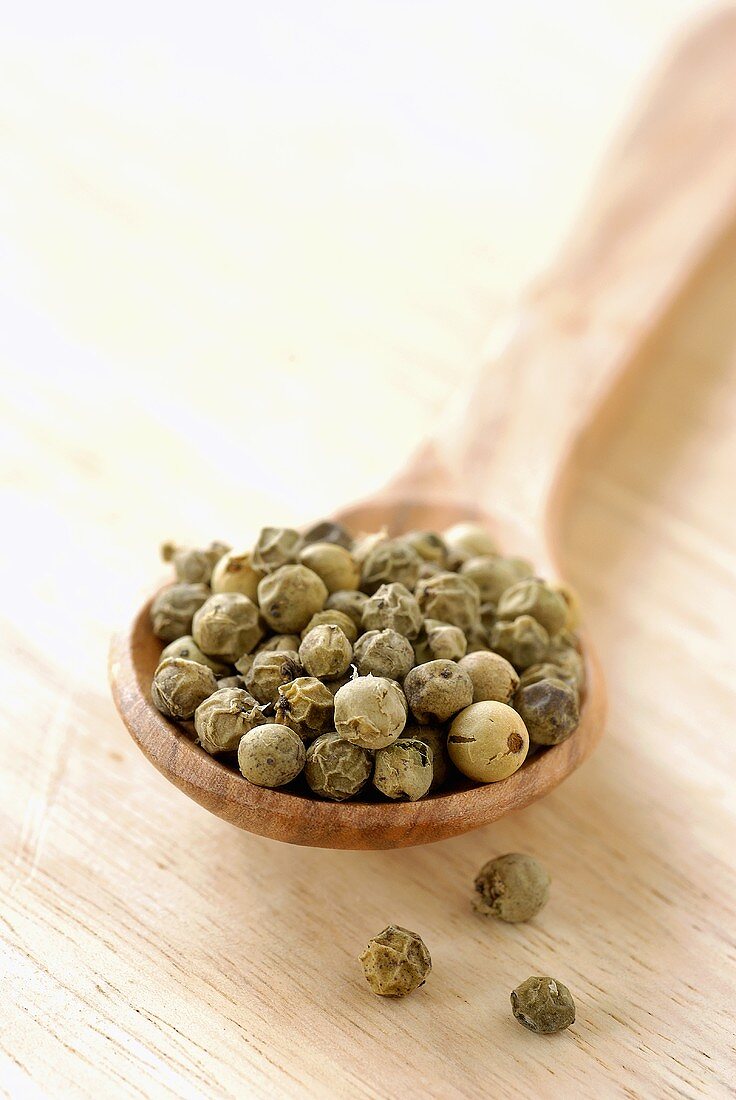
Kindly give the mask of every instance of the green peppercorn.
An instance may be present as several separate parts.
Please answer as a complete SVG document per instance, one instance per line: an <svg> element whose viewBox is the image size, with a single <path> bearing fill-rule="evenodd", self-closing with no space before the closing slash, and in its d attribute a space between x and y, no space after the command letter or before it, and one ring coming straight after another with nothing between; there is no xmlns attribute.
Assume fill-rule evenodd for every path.
<svg viewBox="0 0 736 1100"><path fill-rule="evenodd" d="M507 922L515 923L528 921L542 909L548 900L550 883L550 878L545 868L533 857L520 853L510 853L491 860L482 867L475 880L475 889L477 896L474 902L475 909L484 915L490 915Z"/></svg>
<svg viewBox="0 0 736 1100"><path fill-rule="evenodd" d="M569 990L564 984L548 976L534 976L527 979L511 993L511 1004L514 1017L527 1029L538 1034L552 1034L565 1029L575 1022L575 1005Z"/></svg>
<svg viewBox="0 0 736 1100"><path fill-rule="evenodd" d="M409 672L404 683L404 689L410 709L417 721L429 723L445 721L472 703L473 690L472 681L468 675L457 663L448 660L438 659L416 667Z"/></svg>
<svg viewBox="0 0 736 1100"><path fill-rule="evenodd" d="M418 934L397 925L390 925L377 936L372 938L360 957L365 977L373 993L380 996L401 997L408 995L424 983L431 970L431 958L423 941Z"/></svg>
<svg viewBox="0 0 736 1100"><path fill-rule="evenodd" d="M157 667L152 684L151 693L154 704L165 716L175 719L190 719L200 703L217 690L217 682L211 669L200 663L180 658L168 658Z"/></svg>
<svg viewBox="0 0 736 1100"><path fill-rule="evenodd" d="M377 790L389 798L415 801L423 797L430 788L433 776L432 759L432 750L424 741L401 738L386 747L376 751L373 783Z"/></svg>
<svg viewBox="0 0 736 1100"><path fill-rule="evenodd" d="M154 635L166 642L171 642L181 637L192 633L193 616L211 595L209 587L203 584L178 583L164 589L152 601L150 614Z"/></svg>
<svg viewBox="0 0 736 1100"><path fill-rule="evenodd" d="M515 706L527 727L531 740L538 744L551 745L558 744L567 739L575 730L579 723L579 712L577 694L568 684L556 679L545 679L520 688L516 696Z"/></svg>
<svg viewBox="0 0 736 1100"><path fill-rule="evenodd" d="M364 604L362 612L362 626L366 631L391 629L411 640L419 635L423 622L421 612L416 599L403 584L399 583L383 584L377 590Z"/></svg>
<svg viewBox="0 0 736 1100"><path fill-rule="evenodd" d="M355 797L370 778L373 768L373 758L368 750L351 743L335 733L325 733L316 738L307 750L304 774L307 782L312 791L322 797L337 801L341 801Z"/></svg>
<svg viewBox="0 0 736 1100"><path fill-rule="evenodd" d="M512 621L498 621L491 630L490 639L491 648L505 658L518 670L522 670L545 659L549 645L549 637L543 626L530 616L522 615Z"/></svg>
<svg viewBox="0 0 736 1100"><path fill-rule="evenodd" d="M514 584L503 593L497 608L497 620L513 620L522 615L530 615L545 628L548 634L552 636L562 629L567 619L567 606L562 596L551 587L543 582L534 578L528 578Z"/></svg>

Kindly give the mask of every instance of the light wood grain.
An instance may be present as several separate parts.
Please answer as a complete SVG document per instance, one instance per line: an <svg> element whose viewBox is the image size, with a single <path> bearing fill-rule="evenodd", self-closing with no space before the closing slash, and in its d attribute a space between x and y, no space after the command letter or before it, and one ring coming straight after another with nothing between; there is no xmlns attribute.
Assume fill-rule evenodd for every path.
<svg viewBox="0 0 736 1100"><path fill-rule="evenodd" d="M241 442L204 401L204 383L187 380L176 397L177 371L110 394L98 356L73 344L74 322L60 334L30 310L23 327L33 362L2 349L3 574L0 643L2 769L0 773L0 967L3 1013L0 1035L0 1084L5 1096L101 1097L495 1095L674 1097L731 1097L734 1089L734 929L736 922L733 651L736 646L736 522L732 505L736 435L736 226L716 246L642 350L641 367L620 394L608 428L579 452L574 507L565 514L562 565L580 589L607 671L611 701L610 732L587 766L541 803L477 832L424 849L361 853L298 849L243 834L205 812L155 774L120 727L107 692L105 661L109 636L152 581L155 543L164 536L249 538L261 518L298 522L375 478L359 452L351 469L334 468L330 491L299 487L290 452L268 486L242 486ZM464 369L467 324L476 335L488 322L490 296L481 294L467 313L442 320L418 308L399 356L393 322L371 317L377 376L405 406L417 435ZM527 928L488 925L469 911L470 881L483 859L508 849L533 852L553 875L552 900ZM368 996L354 958L367 938L391 920L421 931L434 957L432 981L402 1004L386 1004ZM509 1016L508 991L534 971L556 974L575 993L579 1019L568 1033L546 1041L525 1033ZM204 440L202 463L189 459L191 478L170 494L193 430ZM62 353L79 364L73 392L57 367ZM300 373L285 351L278 375L299 386ZM432 356L435 334L445 326L447 358ZM407 252L402 276L427 267Z"/></svg>

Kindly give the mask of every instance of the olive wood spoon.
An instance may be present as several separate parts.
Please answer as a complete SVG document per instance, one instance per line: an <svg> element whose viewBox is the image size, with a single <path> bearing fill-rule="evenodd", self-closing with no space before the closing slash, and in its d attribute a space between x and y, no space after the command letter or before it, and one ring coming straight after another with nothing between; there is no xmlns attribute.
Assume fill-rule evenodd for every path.
<svg viewBox="0 0 736 1100"><path fill-rule="evenodd" d="M542 573L554 572L565 499L583 438L591 438L601 423L607 398L622 377L635 369L644 344L673 307L686 284L732 221L736 210L736 100L733 61L736 45L736 14L732 11L717 15L689 37L654 82L649 97L606 165L593 201L553 271L526 299L502 351L485 364L464 408L421 449L402 474L375 498L345 508L335 517L355 531L386 527L393 533L412 528L440 530L464 518L487 524L507 552L528 555ZM509 779L487 786L460 785L414 803L377 801L326 802L285 791L257 788L202 750L153 708L149 688L162 645L151 633L148 604L112 645L110 672L115 703L136 743L163 774L203 806L239 827L264 836L304 845L352 849L382 849L437 841L490 822L547 794L586 758L602 735L606 708L603 679L591 645L582 639L588 679L579 728L566 742L537 754Z"/></svg>

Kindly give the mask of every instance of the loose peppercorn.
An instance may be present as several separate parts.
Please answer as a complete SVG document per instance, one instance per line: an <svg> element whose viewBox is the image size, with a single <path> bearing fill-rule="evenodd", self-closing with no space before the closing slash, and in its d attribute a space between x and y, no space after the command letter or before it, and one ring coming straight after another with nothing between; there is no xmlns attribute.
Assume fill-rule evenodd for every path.
<svg viewBox="0 0 736 1100"><path fill-rule="evenodd" d="M416 583L422 559L414 548L405 541L393 539L381 542L370 551L362 563L361 581L360 586L367 594L374 594L382 585L398 583L411 590Z"/></svg>
<svg viewBox="0 0 736 1100"><path fill-rule="evenodd" d="M295 562L302 544L301 537L297 531L289 528L266 527L261 530L253 551L253 565L264 572L269 573L285 565Z"/></svg>
<svg viewBox="0 0 736 1100"><path fill-rule="evenodd" d="M459 667L469 675L473 688L473 702L493 700L508 704L512 703L516 691L519 685L519 677L512 665L497 653L479 651L467 655L459 661Z"/></svg>
<svg viewBox="0 0 736 1100"><path fill-rule="evenodd" d="M253 556L251 551L241 552L230 551L219 560L213 569L211 583L213 593L228 592L239 592L254 601L257 599L258 584L265 574L263 570L257 569L253 563Z"/></svg>
<svg viewBox="0 0 736 1100"><path fill-rule="evenodd" d="M305 741L310 739L325 731L332 722L334 710L334 699L327 686L318 679L310 676L302 676L279 688L276 705L275 716L277 722L289 726Z"/></svg>
<svg viewBox="0 0 736 1100"><path fill-rule="evenodd" d="M254 698L261 704L276 704L280 687L303 675L303 670L296 651L266 651L256 655L250 668L245 677L246 686Z"/></svg>
<svg viewBox="0 0 736 1100"><path fill-rule="evenodd" d="M360 957L365 977L373 993L380 996L401 997L408 995L424 983L431 970L431 957L421 937L416 933L397 925L390 925L377 936L372 938Z"/></svg>
<svg viewBox="0 0 736 1100"><path fill-rule="evenodd" d="M511 1001L513 1016L527 1029L538 1034L552 1034L565 1029L575 1022L575 1004L568 988L562 983L548 976L534 976L527 979L511 993Z"/></svg>
<svg viewBox="0 0 736 1100"><path fill-rule="evenodd" d="M425 618L438 620L459 627L464 633L479 622L480 611L480 596L478 588L473 582L462 575L450 572L444 572L419 581L416 588L416 596L421 612Z"/></svg>
<svg viewBox="0 0 736 1100"><path fill-rule="evenodd" d="M533 857L520 853L510 853L492 859L482 867L475 880L476 897L474 901L474 908L484 915L490 915L507 922L515 923L528 921L542 909L548 900L550 884L550 878L545 868Z"/></svg>
<svg viewBox="0 0 736 1100"><path fill-rule="evenodd" d="M554 635L564 627L568 615L566 603L560 594L547 584L534 578L528 578L514 584L504 592L497 606L497 620L513 620L522 615L530 615L544 627L550 637Z"/></svg>
<svg viewBox="0 0 736 1100"><path fill-rule="evenodd" d="M329 593L346 590L358 590L362 576L360 566L346 548L332 543L314 543L303 548L298 556L300 562L321 577Z"/></svg>

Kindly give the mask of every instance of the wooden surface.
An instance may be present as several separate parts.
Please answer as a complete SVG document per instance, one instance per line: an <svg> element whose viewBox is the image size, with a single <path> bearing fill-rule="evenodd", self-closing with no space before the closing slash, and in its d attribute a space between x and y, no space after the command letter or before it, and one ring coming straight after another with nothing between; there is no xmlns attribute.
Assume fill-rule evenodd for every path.
<svg viewBox="0 0 736 1100"><path fill-rule="evenodd" d="M297 313L274 338L277 297L246 324L237 319L239 261L214 234L201 244L197 186L189 176L156 176L158 148L135 145L142 173L111 189L118 147L100 160L106 133L136 143L105 101L52 127L81 93L71 81L55 95L53 66L30 94L3 99L8 223L2 368L3 568L0 643L2 770L0 774L0 1085L7 1096L471 1096L524 1093L548 1096L717 1097L734 1094L734 928L736 922L733 651L736 644L736 522L732 505L736 434L736 224L725 234L642 351L642 368L618 397L614 416L581 454L575 494L564 525L564 565L580 589L606 669L611 703L610 731L587 765L544 801L483 830L426 848L370 854L296 848L245 835L207 813L164 781L138 753L115 716L104 676L108 639L155 577L154 547L163 536L248 539L262 520L302 521L378 484L412 447L468 368L494 312L515 295L528 258L510 260L508 283L470 248L454 265L428 265L424 234L377 237L398 250L391 271L366 269L368 238L329 237L306 290L313 328ZM527 928L488 924L469 910L472 877L485 858L513 849L542 858L554 878L550 904ZM355 959L368 937L393 920L422 933L435 962L430 982L404 1003L383 1003L368 995ZM527 1034L510 1016L507 993L527 975L547 971L566 983L576 998L579 1019L567 1034L546 1040ZM344 362L359 364L390 398L384 452L375 462L346 442L369 431L381 406L370 392L359 409L344 383ZM305 432L305 411L317 403L334 417L335 431ZM52 201L37 202L52 169L64 178ZM463 207L468 241L477 229L477 206ZM266 458L263 443L278 430L278 452ZM259 468L254 482L244 473L246 457ZM543 218L565 217L554 201Z"/></svg>

